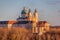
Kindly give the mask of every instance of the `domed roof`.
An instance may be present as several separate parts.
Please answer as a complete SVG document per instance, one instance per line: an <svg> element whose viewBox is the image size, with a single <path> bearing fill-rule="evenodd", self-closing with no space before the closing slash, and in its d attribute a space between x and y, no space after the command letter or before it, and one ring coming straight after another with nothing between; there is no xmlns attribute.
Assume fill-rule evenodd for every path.
<svg viewBox="0 0 60 40"><path fill-rule="evenodd" d="M24 7L21 13L21 14L25 14L29 12L28 11L26 7Z"/></svg>

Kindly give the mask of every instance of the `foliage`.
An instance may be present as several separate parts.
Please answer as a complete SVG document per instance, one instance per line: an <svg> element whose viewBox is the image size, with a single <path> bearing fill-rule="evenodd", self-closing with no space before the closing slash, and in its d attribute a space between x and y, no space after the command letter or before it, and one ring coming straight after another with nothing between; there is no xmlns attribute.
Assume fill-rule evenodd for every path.
<svg viewBox="0 0 60 40"><path fill-rule="evenodd" d="M21 27L14 27L10 29L6 28L2 28L4 27L0 28L0 40L31 40L32 36L32 35L31 31L25 28Z"/></svg>

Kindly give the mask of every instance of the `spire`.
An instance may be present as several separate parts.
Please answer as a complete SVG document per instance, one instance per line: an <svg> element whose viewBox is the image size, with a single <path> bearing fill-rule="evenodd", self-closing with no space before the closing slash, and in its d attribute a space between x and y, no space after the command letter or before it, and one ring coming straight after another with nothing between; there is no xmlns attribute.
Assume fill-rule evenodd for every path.
<svg viewBox="0 0 60 40"><path fill-rule="evenodd" d="M35 7L34 16L38 16L38 14L36 9Z"/></svg>
<svg viewBox="0 0 60 40"><path fill-rule="evenodd" d="M29 9L28 15L32 15L31 9Z"/></svg>
<svg viewBox="0 0 60 40"><path fill-rule="evenodd" d="M36 8L35 7L35 12L37 12Z"/></svg>
<svg viewBox="0 0 60 40"><path fill-rule="evenodd" d="M32 12L31 11L31 10L30 8L28 13Z"/></svg>
<svg viewBox="0 0 60 40"><path fill-rule="evenodd" d="M38 13L36 9L35 8L34 15L35 21L37 24L38 20Z"/></svg>
<svg viewBox="0 0 60 40"><path fill-rule="evenodd" d="M31 21L32 19L32 13L30 9L29 8L28 16L28 20Z"/></svg>

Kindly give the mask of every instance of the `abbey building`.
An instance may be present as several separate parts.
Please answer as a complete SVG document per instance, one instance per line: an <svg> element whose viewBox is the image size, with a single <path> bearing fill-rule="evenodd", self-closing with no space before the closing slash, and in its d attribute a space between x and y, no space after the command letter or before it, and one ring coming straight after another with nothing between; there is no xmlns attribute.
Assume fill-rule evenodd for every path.
<svg viewBox="0 0 60 40"><path fill-rule="evenodd" d="M46 21L38 21L38 13L36 9L35 9L33 14L31 11L31 10L24 7L22 11L21 10L21 15L18 19L17 17L17 21L20 21L18 22L20 26L24 26L28 28L31 28L33 34L34 33L38 33L43 34L40 32L44 32L49 31L49 28L50 24Z"/></svg>
<svg viewBox="0 0 60 40"><path fill-rule="evenodd" d="M13 21L15 20L4 21L0 21L0 27L2 23L3 24L5 25L5 24L9 27L7 28L16 27L21 27L30 28L32 32L33 33L37 33L42 34L44 32L49 31L49 28L50 24L46 21L38 21L38 13L36 9L35 9L33 14L29 8L28 10L25 6L21 12L21 16L18 17L17 20Z"/></svg>

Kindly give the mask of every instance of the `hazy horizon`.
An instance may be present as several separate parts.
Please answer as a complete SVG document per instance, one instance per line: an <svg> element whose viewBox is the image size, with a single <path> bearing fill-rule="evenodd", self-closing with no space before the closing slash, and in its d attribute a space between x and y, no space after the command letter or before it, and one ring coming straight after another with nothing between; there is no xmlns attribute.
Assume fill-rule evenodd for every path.
<svg viewBox="0 0 60 40"><path fill-rule="evenodd" d="M35 7L36 8L38 12L39 20L47 21L52 25L60 25L60 0L0 0L0 21L5 20L14 20L19 17L20 14L22 9L23 9L24 6L28 8L29 9L30 8L33 14L34 12Z"/></svg>

